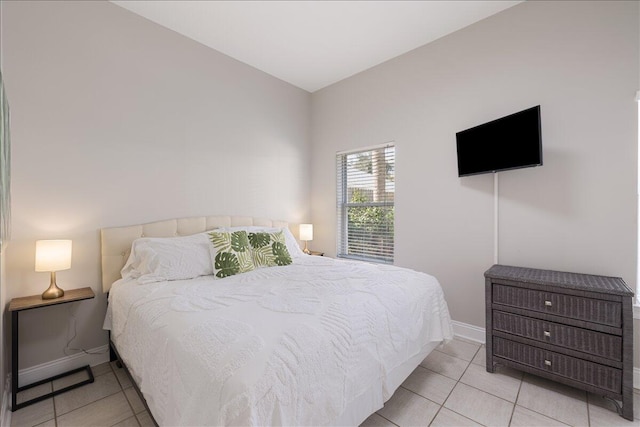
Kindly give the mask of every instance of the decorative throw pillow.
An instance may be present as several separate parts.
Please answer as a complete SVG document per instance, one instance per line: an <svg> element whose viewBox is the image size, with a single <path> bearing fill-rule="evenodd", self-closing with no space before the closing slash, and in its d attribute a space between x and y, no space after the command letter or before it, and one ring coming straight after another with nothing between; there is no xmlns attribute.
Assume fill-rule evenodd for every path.
<svg viewBox="0 0 640 427"><path fill-rule="evenodd" d="M214 275L219 278L222 278L254 270L255 266L252 257L252 253L248 238L246 231L226 232L220 232L214 231L209 233L210 240L214 248L214 257L213 261L214 265Z"/></svg>
<svg viewBox="0 0 640 427"><path fill-rule="evenodd" d="M252 232L248 233L248 239L253 255L253 261L256 267L286 266L292 263L292 259L286 245L285 236L282 230L274 233L264 232Z"/></svg>
<svg viewBox="0 0 640 427"><path fill-rule="evenodd" d="M284 233L286 246L293 260L301 257L305 259L308 255L303 252L299 244L288 227L274 227L252 226L236 226L232 227L221 227L216 230L229 232L245 230L248 233L258 233L256 232L265 233L275 233L281 231Z"/></svg>

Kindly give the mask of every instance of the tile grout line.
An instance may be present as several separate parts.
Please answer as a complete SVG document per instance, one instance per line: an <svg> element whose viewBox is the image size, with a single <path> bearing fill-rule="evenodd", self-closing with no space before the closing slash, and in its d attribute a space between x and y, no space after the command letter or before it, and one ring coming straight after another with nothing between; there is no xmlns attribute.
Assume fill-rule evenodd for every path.
<svg viewBox="0 0 640 427"><path fill-rule="evenodd" d="M123 389L121 390L124 396L126 401L130 408L133 415L133 416L138 424L139 426L140 424L140 423L137 417L137 415L129 399L126 394L125 389ZM135 393L135 390L134 391Z"/></svg>
<svg viewBox="0 0 640 427"><path fill-rule="evenodd" d="M587 416L587 425L590 426L591 426L590 416L589 403L589 394L587 391L586 396Z"/></svg>
<svg viewBox="0 0 640 427"><path fill-rule="evenodd" d="M503 398L503 397L498 396L486 391L474 386L461 382L461 384L474 389L478 391L482 392L491 396L497 398L514 405L515 407L516 403L517 402L513 402Z"/></svg>
<svg viewBox="0 0 640 427"><path fill-rule="evenodd" d="M534 413L548 418L565 425L569 425L553 417L542 413L530 408L518 404L518 399L520 396L520 392L522 388L522 384L524 383L524 380L528 374L524 372L521 372L520 384L518 388L518 393L517 391L515 402L510 402L510 401L489 392L465 383L463 382L462 384L483 392L498 398L506 401L514 405L509 424L510 425L513 420L513 416L515 413L516 407L518 406ZM591 415L589 411L589 394L590 393L586 392L586 398L585 402L587 406L587 426L591 426ZM482 350L482 345L481 347L478 351ZM476 351L476 356L478 353ZM498 366L503 366L502 364ZM459 378L462 380L462 377ZM474 358L475 360L475 355ZM480 366L482 365L477 365ZM429 368L424 368L427 369ZM434 372L436 371L431 371ZM435 372L438 373L440 372ZM457 414L460 415L462 414Z"/></svg>
<svg viewBox="0 0 640 427"><path fill-rule="evenodd" d="M457 385L459 381L442 374L434 371L421 365L422 361L416 368L422 368L430 372L432 372L451 380L456 381L456 382L449 393L444 400L442 404L439 404L428 398L416 392L405 387L401 384L399 387L428 401L435 404L439 407L429 424L431 425L443 407L445 402L449 397L453 390ZM455 356L440 351L436 349L433 350L448 356L453 357L468 363L460 377L461 378L472 363L473 360L482 347L481 345L475 352L470 361L458 358ZM393 424L397 425L382 415L377 411L375 413ZM454 411L451 411L457 414L476 423L477 422L465 416Z"/></svg>
<svg viewBox="0 0 640 427"><path fill-rule="evenodd" d="M522 386L524 378L524 373L521 373L520 381L517 393L516 394L514 405L511 416L509 422L509 426L511 426L515 412L516 409L519 396Z"/></svg>
<svg viewBox="0 0 640 427"><path fill-rule="evenodd" d="M400 427L400 426L392 421L385 417L381 414L379 414L376 410L375 414L389 422L395 426Z"/></svg>
<svg viewBox="0 0 640 427"><path fill-rule="evenodd" d="M461 381L462 378L470 365L473 364L473 359L467 366L460 378L461 379L456 381L456 387L458 383L460 383L479 391L507 402L514 404L511 417L509 424L511 424L512 418L515 411L515 407L518 406L517 402L522 384L524 380L525 375L523 372L521 378L519 387L515 402L512 402L508 400L476 387L465 383ZM561 423L567 424L563 422L547 415L541 413L529 408L522 407L530 411L545 417L547 417ZM453 380L454 379L442 374L432 370L421 365L418 366L425 369ZM469 418L452 410L451 411L472 421L478 423L478 421ZM483 348L481 347L476 351L476 355ZM448 398L451 393L450 393L445 400L445 404ZM427 398L417 393L420 396L426 399ZM441 408L444 407L444 402L441 406ZM450 410L452 409L446 408ZM448 355L454 357L454 356ZM588 405L587 408L588 411Z"/></svg>
<svg viewBox="0 0 640 427"><path fill-rule="evenodd" d="M476 355L479 350L479 349L475 352L473 357L469 360L463 359L457 356L452 355L448 353L441 351L436 348L436 349L433 350L444 355L456 358L456 359L471 363L473 359Z"/></svg>
<svg viewBox="0 0 640 427"><path fill-rule="evenodd" d="M144 409L138 413L136 413L131 404L125 392L126 389L124 388L116 372L116 370L111 363L112 362L107 362L112 370L114 374L124 396L132 411L135 420L138 426L143 426L138 416L145 412L149 413L149 416L151 416L145 404ZM134 389L132 384L131 386L126 388L132 388L137 395L138 395L137 391ZM124 374L128 379L127 373L125 371ZM380 414L377 414L377 410L376 414L382 417ZM154 421L154 425L157 427L157 423L156 425ZM125 369L123 368L116 368L118 369Z"/></svg>
<svg viewBox="0 0 640 427"><path fill-rule="evenodd" d="M125 392L125 390L122 386L122 384L119 379L117 374L114 370L113 367L110 362L107 362L111 370L115 376L118 383L120 387L120 392L122 392L125 399L130 408L133 415L133 417L135 421L138 426L142 426L133 408L131 403L128 398Z"/></svg>
<svg viewBox="0 0 640 427"><path fill-rule="evenodd" d="M118 391L117 391L113 393L112 393L94 401L86 403L86 404L78 407L63 414L59 415L62 416L69 414L87 406L114 395L118 393ZM54 411L56 427L57 427L58 421L58 417L57 412L55 408L55 395L53 399L54 403ZM109 374L109 372L100 375L95 377L95 378ZM115 376L117 381L117 376L113 370L112 371L113 375ZM119 392L123 392L122 387ZM53 384L52 382L52 386L53 388ZM120 386L119 382L118 383ZM125 398L126 400L126 395Z"/></svg>
<svg viewBox="0 0 640 427"><path fill-rule="evenodd" d="M423 396L416 392L407 388L402 385L400 385L399 388L402 388L407 391L434 404L441 406L441 404L439 404L436 402L424 396Z"/></svg>
<svg viewBox="0 0 640 427"><path fill-rule="evenodd" d="M441 405L420 394L401 385L399 388L403 388L407 391L420 397L439 406L439 407L429 425L431 425L438 415L443 407L445 403L457 385L461 381L449 377L438 372L434 371L419 364L416 368L422 368L426 370L437 374L449 379L457 381ZM467 362L467 365L463 372L460 376L460 380L468 368L472 363L473 360L482 347L479 347L474 354L470 361L458 358L447 353L441 352L436 349L433 351L437 351L448 356L456 358L465 362ZM480 423L454 411L448 408L445 408L452 412L477 424L482 425ZM380 414L376 413L386 419L393 424L397 425ZM461 384L468 385L463 383Z"/></svg>
<svg viewBox="0 0 640 427"><path fill-rule="evenodd" d="M461 380L466 372L473 362L473 360L481 349L482 349L482 346L480 346L470 361L458 380L457 380L456 384L452 389L450 393L445 401L442 406L443 407L446 402L455 388L457 387L457 385L461 383ZM484 425L479 422L456 412L451 409L447 408L448 409L457 414L471 420L472 421L479 424ZM462 384L469 386L467 384L463 383Z"/></svg>
<svg viewBox="0 0 640 427"><path fill-rule="evenodd" d="M490 395L491 396L498 398L514 405L514 412L515 410L515 406L519 406L544 417L549 418L553 420L561 423L565 425L569 425L564 422L555 418L554 418L549 415L544 414L535 410L522 405L518 405L516 397L516 402L512 402L501 397L471 385L467 384L463 382L463 384L474 389ZM520 382L520 386L518 392L518 397L519 395L520 389L524 380L524 378L527 374L523 372L523 376ZM476 422L478 421L473 421Z"/></svg>
<svg viewBox="0 0 640 427"><path fill-rule="evenodd" d="M413 394L434 404L438 406L438 409L434 415L433 419L430 421L429 425L431 425L439 413L442 408L443 405L433 401L405 387L401 385L397 388L402 388L408 392Z"/></svg>
<svg viewBox="0 0 640 427"><path fill-rule="evenodd" d="M447 401L453 392L453 391L457 386L469 367L472 363L473 360L482 347L479 347L474 354L474 355L468 363L464 370L447 396L444 400L437 413L434 417L434 420L437 415L438 415L440 411L444 406ZM445 408L465 418L469 419L471 419L467 417L452 410L453 409ZM482 425L482 424L474 420L472 420L472 421ZM451 356L454 357L456 356ZM429 368L424 368L427 369ZM434 372L436 371L431 371Z"/></svg>
<svg viewBox="0 0 640 427"><path fill-rule="evenodd" d="M57 427L58 424L57 419L57 413L56 409L55 396L52 396L52 401L54 420L54 426ZM53 381L50 382L51 387L51 391L54 392L54 390Z"/></svg>
<svg viewBox="0 0 640 427"><path fill-rule="evenodd" d="M552 417L552 416L548 415L522 405L518 405L516 400L516 406L519 406L530 411L534 413L553 420L567 426L571 426L565 422ZM523 371L523 376L521 384L521 387L524 380L524 378L528 375L532 375L537 378L541 378L534 375L535 374L531 374L525 373ZM588 407L587 405L587 409L588 411Z"/></svg>
<svg viewBox="0 0 640 427"><path fill-rule="evenodd" d="M115 376L119 386L120 386L120 392L124 396L124 400L128 401L127 402L127 405L129 405L129 409L131 409L131 413L133 414L133 418L138 426L142 426L141 425L135 410L134 410L132 405L127 396L127 393L124 392L125 389L123 388L117 373L114 370L112 365L111 367L111 362L106 362L111 370ZM107 397L103 397L104 400ZM128 419L127 417L125 420Z"/></svg>
<svg viewBox="0 0 640 427"><path fill-rule="evenodd" d="M118 393L123 392L123 390L120 390L113 393L104 396L99 399L96 400L85 404L74 409L63 414L60 414L60 416L64 416L85 407L100 401L109 397L113 396Z"/></svg>
<svg viewBox="0 0 640 427"><path fill-rule="evenodd" d="M429 371L445 377L446 378L451 380L456 381L456 386L459 382L460 383L466 386L487 394L491 396L502 400L509 403L516 404L516 402L512 402L500 396L498 396L487 391L481 389L475 386L462 382L461 381L462 376L461 375L460 380L456 380L440 373L432 370L423 366L418 366ZM421 395L419 395L425 398L427 398ZM447 398L447 400L449 396L448 394ZM462 373L466 372L466 370Z"/></svg>

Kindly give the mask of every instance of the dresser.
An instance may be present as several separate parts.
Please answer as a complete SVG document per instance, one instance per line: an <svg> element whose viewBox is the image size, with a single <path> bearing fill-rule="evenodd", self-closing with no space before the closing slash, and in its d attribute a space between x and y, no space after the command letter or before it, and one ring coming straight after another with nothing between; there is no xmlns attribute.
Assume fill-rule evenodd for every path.
<svg viewBox="0 0 640 427"><path fill-rule="evenodd" d="M486 324L486 370L493 373L497 364L503 365L553 380L609 398L614 401L621 416L628 420L633 420L633 306L633 293L621 278L581 274L499 265L495 265L485 272Z"/></svg>

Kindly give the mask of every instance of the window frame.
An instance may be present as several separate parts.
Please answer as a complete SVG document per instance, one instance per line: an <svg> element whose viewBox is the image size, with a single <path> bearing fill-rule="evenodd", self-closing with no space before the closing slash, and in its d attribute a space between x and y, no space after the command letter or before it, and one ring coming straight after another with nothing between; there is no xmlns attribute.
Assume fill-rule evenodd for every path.
<svg viewBox="0 0 640 427"><path fill-rule="evenodd" d="M336 256L339 258L385 264L393 264L395 259L395 226L392 234L394 241L390 257L378 256L356 255L347 253L349 244L348 235L349 231L348 224L349 208L354 207L392 207L394 211L394 217L393 221L395 225L395 184L393 201L349 202L347 198L349 194L348 185L348 170L347 159L349 155L358 154L371 153L376 150L393 148L394 170L395 168L396 148L394 140L387 143L350 150L336 153L336 165L339 169L336 173L337 182L336 187L337 222L336 227L337 234L336 239ZM388 158L385 154L385 160Z"/></svg>

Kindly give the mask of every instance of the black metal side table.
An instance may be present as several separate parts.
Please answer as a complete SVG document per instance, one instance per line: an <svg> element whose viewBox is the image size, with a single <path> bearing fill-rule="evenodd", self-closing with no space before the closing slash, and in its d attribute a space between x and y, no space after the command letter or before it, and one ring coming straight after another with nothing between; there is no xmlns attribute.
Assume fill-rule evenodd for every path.
<svg viewBox="0 0 640 427"><path fill-rule="evenodd" d="M66 290L63 296L55 299L43 300L40 295L36 295L16 298L12 299L9 305L9 309L12 319L12 368L11 372L12 394L12 403L11 410L12 412L27 406L38 402L59 394L76 388L86 384L94 382L94 377L90 366L88 365L48 378L20 387L18 383L18 316L19 312L43 307L62 304L94 298L95 294L90 287L80 288L81 289ZM29 400L17 404L17 394L22 391L35 387L48 382L74 374L83 370L87 372L89 378L80 382Z"/></svg>

